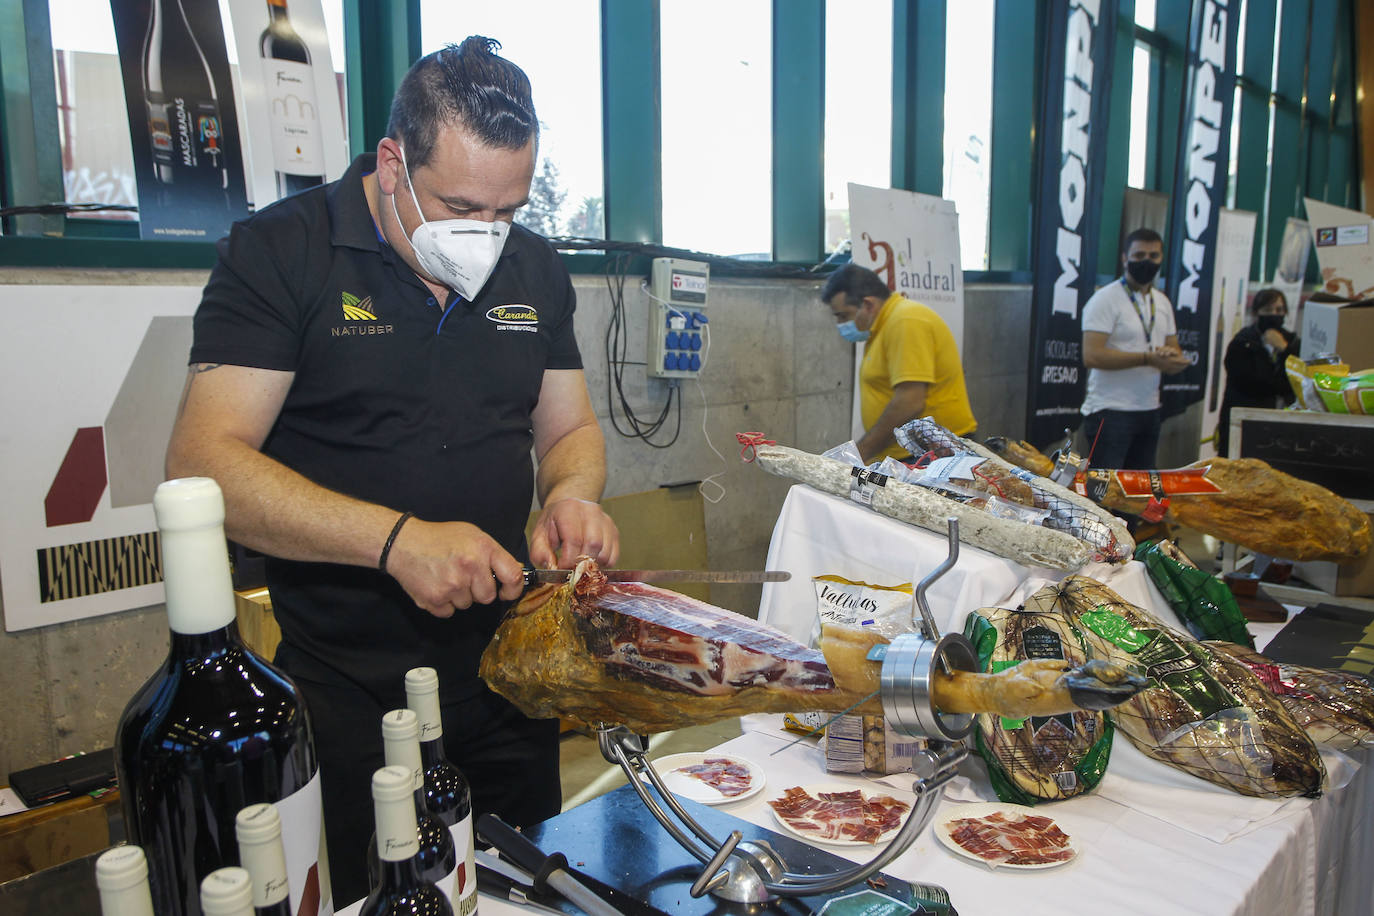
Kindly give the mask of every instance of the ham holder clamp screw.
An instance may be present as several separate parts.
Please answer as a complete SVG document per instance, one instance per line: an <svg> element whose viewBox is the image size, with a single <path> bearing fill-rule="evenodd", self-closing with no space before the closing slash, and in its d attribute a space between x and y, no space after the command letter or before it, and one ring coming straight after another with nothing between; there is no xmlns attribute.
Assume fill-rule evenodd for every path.
<svg viewBox="0 0 1374 916"><path fill-rule="evenodd" d="M929 586L953 567L958 557L958 520L948 519L948 558L919 583L913 598L912 623L915 628L920 610L919 630L899 635L889 644L877 645L869 658L882 661L880 693L884 712L894 730L906 736L928 738L927 749L915 767L912 791L917 797L907 818L887 846L866 863L826 875L793 873L766 841L742 842L742 833L736 829L723 842L709 833L684 809L646 757L647 741L623 726L601 727L597 734L599 748L607 761L621 766L638 797L669 834L704 866L690 892L694 898L710 894L728 901L762 904L782 897L805 897L832 893L865 881L907 849L930 819L942 792L969 751L960 742L973 728L972 714L946 715L935 708L929 688L937 665L950 670L977 671L976 654L971 643L961 634L940 635L924 595ZM659 794L657 800L643 783L647 780Z"/></svg>

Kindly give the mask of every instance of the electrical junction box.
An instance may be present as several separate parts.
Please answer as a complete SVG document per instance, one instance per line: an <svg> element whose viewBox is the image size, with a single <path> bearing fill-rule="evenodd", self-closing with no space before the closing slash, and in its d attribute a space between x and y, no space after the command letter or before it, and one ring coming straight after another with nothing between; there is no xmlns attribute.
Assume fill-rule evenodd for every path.
<svg viewBox="0 0 1374 916"><path fill-rule="evenodd" d="M648 323L647 372L649 377L674 379L697 378L703 365L708 300L709 265L703 262L664 257L653 259L649 288L650 296Z"/></svg>

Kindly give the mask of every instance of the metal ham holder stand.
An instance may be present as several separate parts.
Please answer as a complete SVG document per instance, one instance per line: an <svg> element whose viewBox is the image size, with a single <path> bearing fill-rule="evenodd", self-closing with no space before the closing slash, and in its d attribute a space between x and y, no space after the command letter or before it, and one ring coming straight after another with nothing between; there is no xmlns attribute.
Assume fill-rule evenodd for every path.
<svg viewBox="0 0 1374 916"><path fill-rule="evenodd" d="M881 659L880 693L884 714L894 730L906 736L928 738L928 748L917 764L912 790L917 798L908 817L884 849L865 864L823 875L793 873L767 842L741 842L742 833L736 829L723 842L710 834L687 813L646 758L646 741L623 726L598 728L598 746L607 761L620 765L639 798L664 828L688 852L705 866L689 892L696 898L709 893L728 901L762 904L783 897L804 897L832 893L866 880L907 849L930 819L945 784L955 775L958 764L969 754L961 742L973 727L973 715L947 715L934 708L930 687L937 663L946 670L976 671L976 653L971 643L961 634L940 635L925 596L927 589L957 563L959 547L957 518L948 518L948 557L918 584L913 597L912 623L915 628L918 608L920 631L905 633L870 653L870 659ZM682 825L675 823L639 777L647 779Z"/></svg>

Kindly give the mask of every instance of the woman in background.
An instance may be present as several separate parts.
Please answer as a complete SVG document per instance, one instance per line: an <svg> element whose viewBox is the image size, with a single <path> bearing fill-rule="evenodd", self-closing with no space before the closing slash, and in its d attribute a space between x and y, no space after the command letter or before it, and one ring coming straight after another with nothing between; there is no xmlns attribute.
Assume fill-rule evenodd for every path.
<svg viewBox="0 0 1374 916"><path fill-rule="evenodd" d="M1249 312L1252 322L1238 332L1227 347L1224 360L1227 375L1217 432L1217 453L1222 456L1228 456L1230 414L1232 407L1249 407L1272 408L1285 406L1295 399L1286 376L1285 359L1299 351L1299 337L1282 327L1288 312L1285 296L1278 289L1267 288L1256 292L1250 303Z"/></svg>

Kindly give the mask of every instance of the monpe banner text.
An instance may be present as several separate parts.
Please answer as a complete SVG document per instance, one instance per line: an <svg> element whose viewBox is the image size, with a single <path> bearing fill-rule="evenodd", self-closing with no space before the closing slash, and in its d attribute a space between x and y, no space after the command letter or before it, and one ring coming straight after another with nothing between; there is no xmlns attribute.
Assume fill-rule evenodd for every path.
<svg viewBox="0 0 1374 916"><path fill-rule="evenodd" d="M1213 277L1220 215L1225 205L1238 38L1239 0L1193 0L1180 142L1172 191L1165 267L1168 297L1174 304L1179 346L1191 359L1191 365L1181 373L1164 378L1161 394L1164 415L1175 415L1203 397L1207 373L1207 336L1211 323Z"/></svg>
<svg viewBox="0 0 1374 916"><path fill-rule="evenodd" d="M1099 242L1109 96L1115 38L1116 4L1108 0L1055 0L1047 6L1047 77L1041 106L1038 193L1035 240L1032 328L1027 407L1027 437L1039 447L1061 437L1065 428L1077 428L1086 379L1082 364L1080 309L1094 291Z"/></svg>

